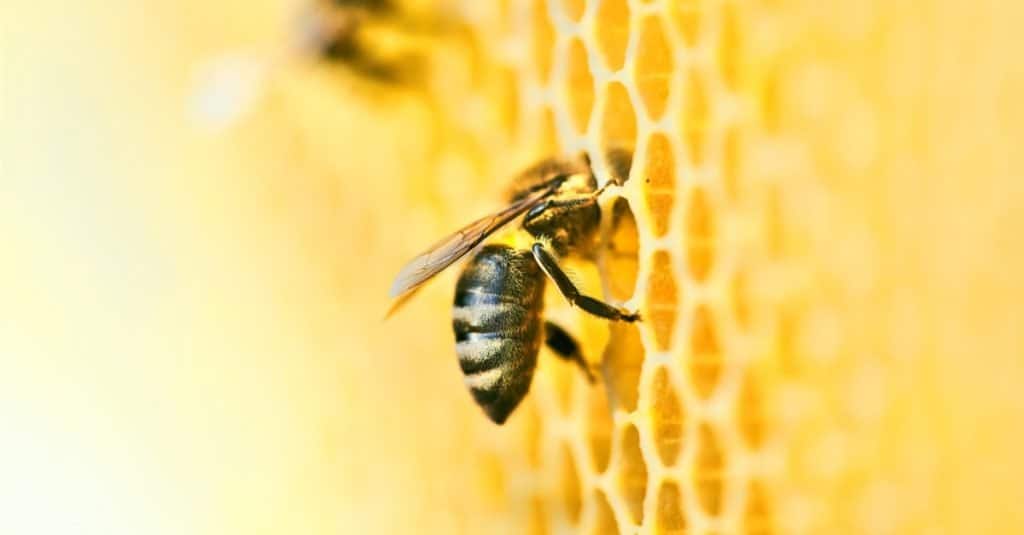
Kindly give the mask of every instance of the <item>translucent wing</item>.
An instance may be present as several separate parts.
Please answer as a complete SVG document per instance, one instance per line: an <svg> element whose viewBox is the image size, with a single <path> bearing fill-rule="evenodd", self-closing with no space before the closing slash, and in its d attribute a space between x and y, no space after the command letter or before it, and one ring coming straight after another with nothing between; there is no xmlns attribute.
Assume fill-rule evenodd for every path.
<svg viewBox="0 0 1024 535"><path fill-rule="evenodd" d="M403 267L392 284L389 296L395 300L388 315L408 299L420 285L439 273L477 246L490 235L556 191L565 177L560 176L540 186L532 193L523 197L499 212L479 219L471 223L435 244Z"/></svg>

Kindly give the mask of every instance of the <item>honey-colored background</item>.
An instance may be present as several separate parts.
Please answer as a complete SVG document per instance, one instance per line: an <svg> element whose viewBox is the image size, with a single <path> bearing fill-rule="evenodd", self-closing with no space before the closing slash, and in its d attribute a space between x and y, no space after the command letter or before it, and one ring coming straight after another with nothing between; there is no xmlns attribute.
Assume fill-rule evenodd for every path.
<svg viewBox="0 0 1024 535"><path fill-rule="evenodd" d="M612 1L448 2L475 31L471 40L443 39L426 50L433 73L411 90L386 90L345 73L295 61L275 68L261 98L227 129L212 129L190 113L202 65L227 52L273 56L287 40L294 6L285 2L107 2L50 6L17 1L0 6L0 217L0 531L12 533L434 533L622 531L708 533L1017 533L1024 531L1022 307L1021 139L1024 135L1024 79L1018 23L1024 10L1014 2ZM444 275L394 319L382 322L389 280L407 258L454 226L495 207L493 195L514 170L558 149L599 151L607 143L637 146L632 179L622 192L636 215L639 241L616 235L628 252L603 256L604 286L593 268L576 267L591 290L640 308L647 319L636 332L613 331L551 303L581 336L603 381L593 388L545 352L531 396L506 427L493 428L472 404L455 365L448 316L453 274ZM615 62L633 74L614 87ZM648 16L663 26L664 41L652 36Z"/></svg>

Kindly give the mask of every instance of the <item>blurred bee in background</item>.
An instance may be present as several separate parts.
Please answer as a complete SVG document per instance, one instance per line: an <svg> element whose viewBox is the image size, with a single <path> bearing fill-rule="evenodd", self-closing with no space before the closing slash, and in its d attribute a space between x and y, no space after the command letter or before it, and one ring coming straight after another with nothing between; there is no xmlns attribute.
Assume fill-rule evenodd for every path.
<svg viewBox="0 0 1024 535"><path fill-rule="evenodd" d="M586 153L570 158L554 158L543 161L518 175L507 195L509 203L504 209L472 222L434 245L403 267L389 290L394 302L389 315L411 297L421 285L465 255L474 252L459 277L454 297L453 322L457 355L466 386L492 422L502 425L528 392L542 341L559 357L575 362L592 382L593 377L575 339L561 327L549 321L542 321L544 287L549 278L569 303L590 314L613 321L637 322L640 316L582 293L559 265L559 259L570 254L593 260L601 214L597 199L609 184L623 185L624 174L614 178L599 189ZM522 216L520 227L503 239L485 240ZM631 154L621 152L610 155L612 161L628 160Z"/></svg>
<svg viewBox="0 0 1024 535"><path fill-rule="evenodd" d="M454 14L432 11L416 11L404 5L401 0L306 0L297 8L291 42L271 53L234 53L215 58L200 68L198 86L191 104L193 114L204 124L225 127L251 108L262 94L271 76L284 66L306 60L342 67L361 79L393 87L416 87L422 83L428 67L428 53L441 38L464 37L468 31Z"/></svg>
<svg viewBox="0 0 1024 535"><path fill-rule="evenodd" d="M425 50L429 49L435 37L455 31L459 26L453 22L453 17L446 18L431 14L414 12L404 7L396 0L317 0L305 7L299 19L298 49L330 63L341 65L368 79L386 83L411 83L422 77L426 61Z"/></svg>

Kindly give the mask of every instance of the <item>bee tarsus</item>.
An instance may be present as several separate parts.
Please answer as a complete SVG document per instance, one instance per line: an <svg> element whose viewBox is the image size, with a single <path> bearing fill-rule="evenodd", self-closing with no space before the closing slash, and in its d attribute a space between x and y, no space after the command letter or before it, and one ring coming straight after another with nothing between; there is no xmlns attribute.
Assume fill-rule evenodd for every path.
<svg viewBox="0 0 1024 535"><path fill-rule="evenodd" d="M565 273L558 265L556 260L544 247L542 243L534 243L531 249L533 255L543 271L555 284L564 297L573 305L595 316L615 321L635 322L640 319L639 314L629 312L592 297L582 294Z"/></svg>

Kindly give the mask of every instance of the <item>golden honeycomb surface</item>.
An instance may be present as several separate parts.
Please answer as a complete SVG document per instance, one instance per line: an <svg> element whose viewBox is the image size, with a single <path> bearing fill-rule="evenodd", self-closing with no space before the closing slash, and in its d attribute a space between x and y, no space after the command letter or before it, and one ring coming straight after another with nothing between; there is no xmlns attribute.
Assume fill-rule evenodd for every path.
<svg viewBox="0 0 1024 535"><path fill-rule="evenodd" d="M6 298L1 405L12 424L3 466L17 487L0 495L13 509L7 521L54 532L141 533L585 533L589 534L1016 533L1024 532L1024 404L1022 159L1024 74L1017 25L1024 8L1011 2L747 0L537 0L402 2L409 10L450 15L468 30L436 37L423 51L424 77L404 87L388 87L318 63L276 63L253 107L226 130L209 131L186 120L197 65L230 49L269 57L289 39L294 4L114 2L57 12L27 5L6 5L3 80L3 173L13 194L0 197L0 221L10 226L0 289ZM465 391L455 360L448 317L455 272L443 274L389 322L382 322L390 276L423 246L498 205L496 195L517 170L553 153L588 151L600 181L628 174L625 186L606 192L598 262L569 264L585 290L643 314L640 324L610 324L578 314L549 291L548 312L581 338L596 384L543 349L531 393L504 427L489 423ZM608 156L625 147L631 163Z"/></svg>

